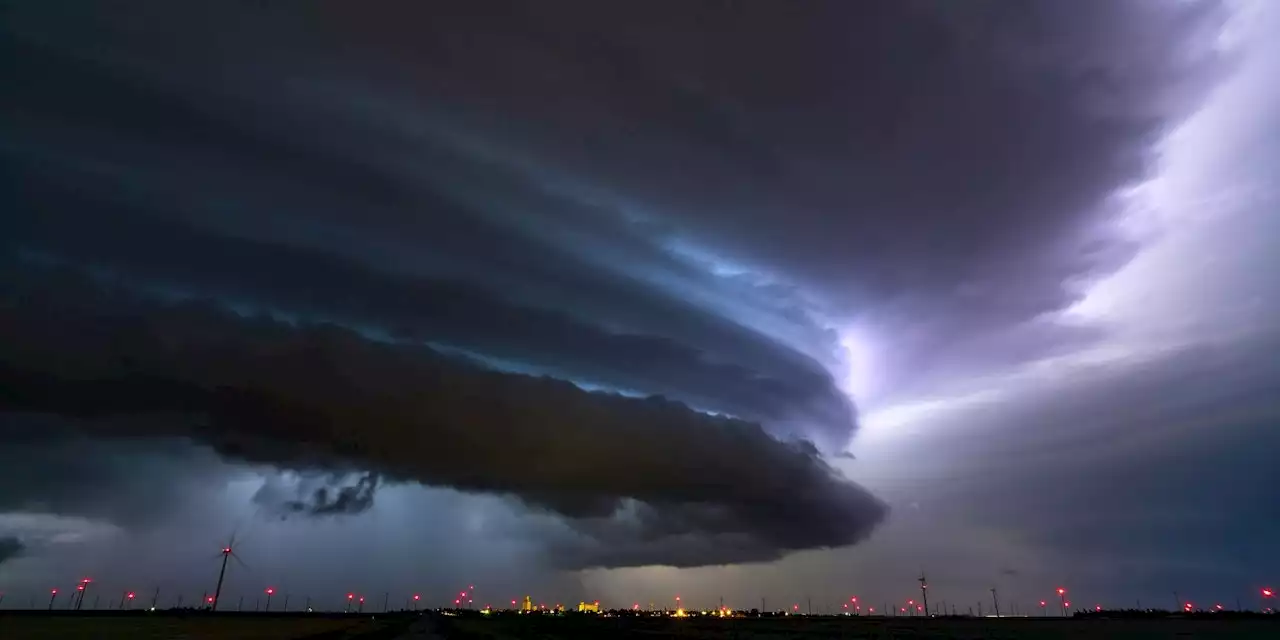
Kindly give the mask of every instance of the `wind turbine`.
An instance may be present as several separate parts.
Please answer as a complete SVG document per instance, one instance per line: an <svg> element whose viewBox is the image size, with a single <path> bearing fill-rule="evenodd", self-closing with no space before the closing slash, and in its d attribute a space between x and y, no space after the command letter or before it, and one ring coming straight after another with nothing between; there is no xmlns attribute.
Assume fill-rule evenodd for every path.
<svg viewBox="0 0 1280 640"><path fill-rule="evenodd" d="M227 567L228 559L233 558L245 569L249 571L249 567L234 553L235 541L235 533L233 532L227 545L222 548L220 552L222 559L221 566L214 594L209 602L211 611L216 611L218 605L220 601L220 595Z"/></svg>
<svg viewBox="0 0 1280 640"><path fill-rule="evenodd" d="M927 596L927 590L928 586L926 576L922 568L920 576L917 580L920 584L920 588L925 615L928 616L929 612Z"/></svg>

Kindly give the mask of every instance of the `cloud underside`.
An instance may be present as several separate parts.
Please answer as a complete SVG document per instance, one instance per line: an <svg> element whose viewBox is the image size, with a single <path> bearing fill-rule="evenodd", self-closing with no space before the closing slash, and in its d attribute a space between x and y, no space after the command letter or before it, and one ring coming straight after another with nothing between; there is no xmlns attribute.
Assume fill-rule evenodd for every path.
<svg viewBox="0 0 1280 640"><path fill-rule="evenodd" d="M577 534L557 543L553 557L560 566L571 568L659 563L689 565L771 560L793 550L848 545L865 538L885 514L885 505L829 467L808 442L778 442L756 424L699 413L660 396L640 399L584 391L565 381L490 371L418 346L373 342L352 331L330 325L289 325L258 317L245 318L205 303L163 305L120 289L104 289L69 272L17 269L6 272L0 331L26 338L0 346L0 410L73 417L91 436L108 438L185 437L208 445L231 459L308 471L372 471L392 481L514 496L530 507L565 517ZM376 479L361 480L355 491L315 495L309 503L289 503L288 509L316 513L349 510L352 502L371 498Z"/></svg>

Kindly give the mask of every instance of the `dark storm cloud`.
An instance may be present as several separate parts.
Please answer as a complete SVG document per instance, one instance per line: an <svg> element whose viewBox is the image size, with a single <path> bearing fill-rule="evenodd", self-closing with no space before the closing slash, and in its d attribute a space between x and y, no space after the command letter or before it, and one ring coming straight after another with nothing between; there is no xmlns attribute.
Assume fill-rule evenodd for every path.
<svg viewBox="0 0 1280 640"><path fill-rule="evenodd" d="M269 514L285 517L295 514L313 516L346 515L363 513L373 506L380 479L376 473L364 473L351 482L342 474L318 477L316 473L302 479L291 487L286 486L278 479L268 479L253 496L252 501L268 510Z"/></svg>
<svg viewBox="0 0 1280 640"><path fill-rule="evenodd" d="M610 332L562 311L512 304L495 292L457 282L388 273L318 251L201 233L189 226L164 223L154 217L113 210L112 215L87 219L75 212L88 208L102 209L102 203L71 200L29 185L23 186L30 200L48 208L37 218L0 224L11 247L68 257L114 271L127 278L185 292L217 296L257 308L381 329L395 338L424 341L467 350L622 389L636 389L685 400L701 408L773 423L802 418L807 429L829 436L824 442L838 445L852 430L854 409L816 362L784 350L767 339L682 305L655 300L653 306L668 304L691 322L713 325L722 345L735 345L734 354L757 351L764 370L718 360L715 355L667 337Z"/></svg>
<svg viewBox="0 0 1280 640"><path fill-rule="evenodd" d="M500 193L508 209L561 212L562 224L606 242L613 257L646 267L657 261L684 278L703 277L582 205L553 198L503 167L481 164L430 144L412 145L360 122L347 121L346 135L428 168L425 177L407 183L386 158L359 158L370 149L281 148L296 128L267 129L253 123L272 117L227 97L207 96L197 105L104 64L16 43L13 58L41 62L18 68L26 100L13 109L13 121L29 125L13 132L15 163L7 186L21 215L6 222L6 240L25 249L53 251L185 290L231 295L285 312L353 320L395 333L439 342L608 385L669 395L711 409L762 420L781 432L805 431L832 448L842 446L853 429L852 407L818 363L768 337L631 277L623 264L601 267L511 222L509 213L491 211L433 183L463 184L483 193ZM101 146L63 157L56 146L26 148L22 141L40 140L42 119L81 122L121 149L107 162L96 162ZM282 237L267 220L297 215L305 206L306 222L292 221ZM341 232L345 241L310 249L315 236ZM411 257L386 245L416 236ZM175 173L166 152L184 157ZM75 96L92 95L91 106Z"/></svg>
<svg viewBox="0 0 1280 640"><path fill-rule="evenodd" d="M17 557L23 554L26 548L25 544L16 537L8 536L4 537L0 537L0 564Z"/></svg>
<svg viewBox="0 0 1280 640"><path fill-rule="evenodd" d="M639 561L696 564L774 559L790 550L851 544L865 538L885 514L881 503L828 466L810 443L780 443L753 423L701 414L663 398L632 399L583 391L563 381L494 372L440 356L428 348L370 341L333 325L287 325L262 318L244 319L199 302L166 307L121 289L103 289L67 270L52 272L27 266L11 266L5 273L0 332L25 338L0 345L0 406L2 410L57 414L74 418L92 435L106 437L185 436L208 444L229 458L303 470L372 471L392 480L511 495L570 519L599 519L633 501L644 506L646 515L581 543L579 553L560 552L564 566L617 565ZM300 505L313 512L350 508L372 499L373 479L355 484L351 491L315 495ZM709 539L735 544L701 560L686 551ZM651 552L610 554L602 542L629 542Z"/></svg>
<svg viewBox="0 0 1280 640"><path fill-rule="evenodd" d="M366 307L364 322L427 335L468 329L470 350L563 366L553 373L654 392L763 421L778 432L808 431L821 444L839 447L853 430L847 404L818 363L838 364L838 337L826 321L856 318L882 326L895 356L877 364L879 378L901 378L940 364L1017 360L1077 338L1042 331L1036 344L966 350L969 338L996 335L1071 301L1079 279L1112 269L1133 247L1112 232L1108 194L1145 176L1149 145L1191 108L1185 87L1202 88L1204 58L1181 49L1217 18L1215 3L1075 2L907 2L855 3L648 3L617 7L593 3L388 3L375 10L328 2L289 12L275 6L136 4L128 15L64 11L41 2L8 7L4 48L15 96L4 105L3 133L18 218L60 216L51 237L22 236L33 244L90 253L107 266L124 264L201 287L217 272L218 286L252 297L286 299L300 276L316 269L303 291L335 290L325 301L307 293L308 310L344 316ZM450 327L422 308L444 282L471 296L469 312ZM112 232L139 211L192 227L185 240L144 224L126 238ZM295 262L292 274L264 256L276 247ZM372 284L379 304L352 288ZM495 323L529 330L481 331ZM79 218L100 226L77 234Z"/></svg>

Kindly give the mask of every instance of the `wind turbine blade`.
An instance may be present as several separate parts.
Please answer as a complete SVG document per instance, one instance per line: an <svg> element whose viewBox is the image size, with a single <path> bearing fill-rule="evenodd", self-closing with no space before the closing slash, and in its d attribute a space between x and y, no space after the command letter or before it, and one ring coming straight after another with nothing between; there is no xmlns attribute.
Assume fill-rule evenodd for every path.
<svg viewBox="0 0 1280 640"><path fill-rule="evenodd" d="M228 555L232 558L243 568L248 571L253 571L247 564L242 561L238 555L233 552Z"/></svg>

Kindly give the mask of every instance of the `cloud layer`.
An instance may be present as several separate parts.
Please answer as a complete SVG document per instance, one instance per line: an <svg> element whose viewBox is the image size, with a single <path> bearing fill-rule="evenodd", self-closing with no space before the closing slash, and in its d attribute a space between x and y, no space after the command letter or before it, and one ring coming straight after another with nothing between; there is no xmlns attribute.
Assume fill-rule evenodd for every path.
<svg viewBox="0 0 1280 640"><path fill-rule="evenodd" d="M200 302L165 306L119 289L102 289L71 272L15 267L6 272L2 326L5 334L27 336L22 342L6 344L0 354L0 410L63 415L78 420L94 435L109 437L184 436L210 445L228 457L300 470L373 470L395 481L514 495L530 506L590 525L608 525L607 535L586 535L583 552L567 548L557 555L565 567L662 562L693 564L772 560L791 550L852 544L864 538L884 516L885 506L827 465L810 443L779 443L755 424L698 413L661 397L638 399L584 391L564 381L490 371L419 346L373 342L336 325L289 325L259 317L243 318ZM289 510L317 513L347 510L372 498L373 478L331 495L321 489L308 501L288 502ZM721 552L710 559L688 551L685 547L712 544ZM633 503L642 507L637 514L621 507Z"/></svg>
<svg viewBox="0 0 1280 640"><path fill-rule="evenodd" d="M539 538L558 567L739 562L861 541L884 516L884 505L831 469L821 455L846 451L863 407L971 384L979 375L1098 344L1109 327L1059 322L1089 282L1124 266L1150 238L1131 233L1127 189L1152 177L1156 142L1196 110L1229 65L1215 45L1225 2L903 2L556 4L385 2L377 10L329 1L298 8L137 1L128 12L67 11L47 3L6 3L0 45L10 97L0 104L0 228L4 297L0 374L6 444L0 456L25 464L62 464L101 442L152 443L142 454L108 447L66 478L0 497L0 508L81 513L139 524L152 512L135 488L190 462L157 438L196 439L232 459L300 472L297 486L265 486L254 499L277 513L315 516L374 512L375 488L403 481L511 496L553 517ZM101 478L136 462L137 476L107 488Z"/></svg>

